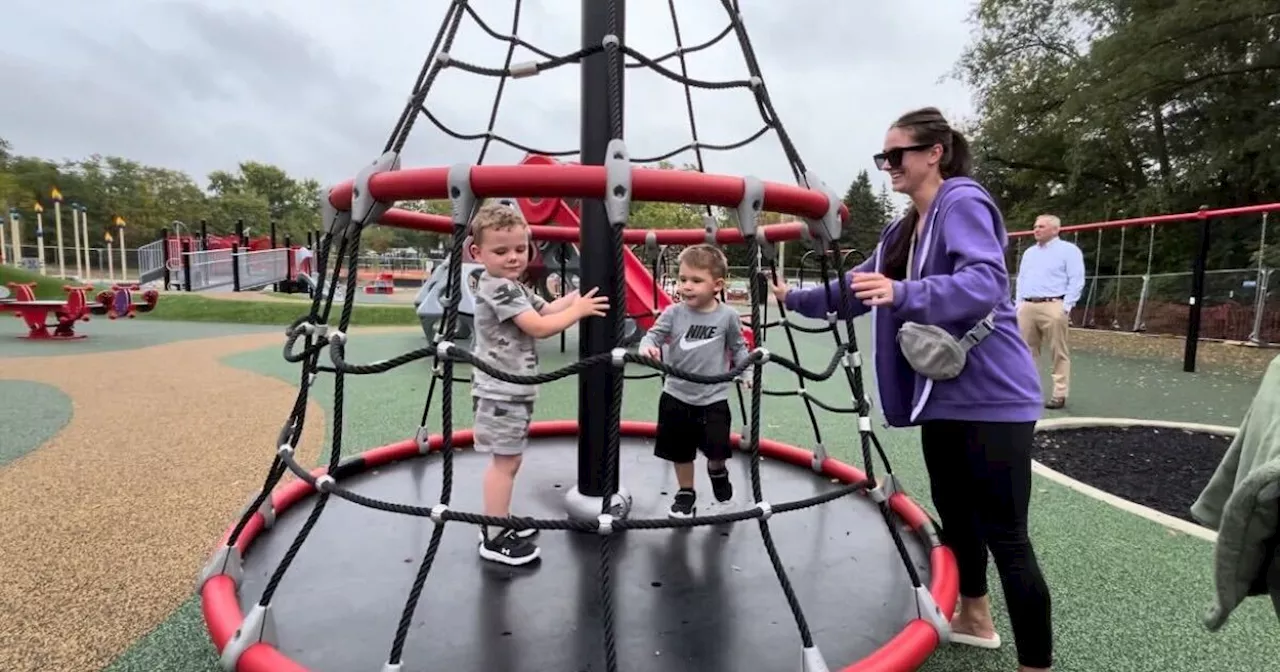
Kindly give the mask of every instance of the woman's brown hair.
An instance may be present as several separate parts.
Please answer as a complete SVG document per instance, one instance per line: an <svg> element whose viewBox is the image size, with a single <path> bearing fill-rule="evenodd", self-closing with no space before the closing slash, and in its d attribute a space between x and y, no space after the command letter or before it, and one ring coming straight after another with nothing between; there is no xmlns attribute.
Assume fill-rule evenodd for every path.
<svg viewBox="0 0 1280 672"><path fill-rule="evenodd" d="M943 153L939 166L941 176L945 179L953 177L970 177L972 166L972 159L967 141L961 133L953 129L939 110L933 107L926 107L903 114L891 127L903 129L918 145L942 145ZM907 274L907 264L913 232L921 215L913 206L904 217L893 238L885 241L883 257L882 272L886 277L899 280L905 279Z"/></svg>

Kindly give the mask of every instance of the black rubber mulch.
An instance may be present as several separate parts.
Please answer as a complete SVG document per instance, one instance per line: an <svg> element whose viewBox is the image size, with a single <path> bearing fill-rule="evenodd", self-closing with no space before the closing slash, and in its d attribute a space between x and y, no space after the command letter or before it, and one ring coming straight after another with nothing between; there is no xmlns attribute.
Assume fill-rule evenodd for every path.
<svg viewBox="0 0 1280 672"><path fill-rule="evenodd" d="M1114 495L1178 518L1199 524L1191 515L1189 509L1198 497L1221 461L1231 441L1230 437L1186 430L1154 427L1092 427L1037 433L1033 457L1044 465L1079 481Z"/></svg>

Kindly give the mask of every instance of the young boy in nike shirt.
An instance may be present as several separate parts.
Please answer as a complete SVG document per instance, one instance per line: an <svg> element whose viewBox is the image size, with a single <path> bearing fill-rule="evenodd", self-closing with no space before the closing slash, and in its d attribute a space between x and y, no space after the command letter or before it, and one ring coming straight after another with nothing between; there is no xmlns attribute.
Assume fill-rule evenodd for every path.
<svg viewBox="0 0 1280 672"><path fill-rule="evenodd" d="M725 284L728 263L722 252L712 245L700 244L686 248L679 256L679 291L682 300L663 311L639 343L639 355L662 359L662 346L666 348L666 363L686 371L703 375L723 374L748 357L739 312L717 300ZM722 503L732 499L733 490L725 463L731 457L730 434L731 412L728 400L730 383L702 384L667 375L659 405L655 456L673 463L679 489L669 510L669 517L686 518L694 516L696 500L694 463L699 449L706 456L708 473L716 500ZM749 384L750 369L743 374Z"/></svg>

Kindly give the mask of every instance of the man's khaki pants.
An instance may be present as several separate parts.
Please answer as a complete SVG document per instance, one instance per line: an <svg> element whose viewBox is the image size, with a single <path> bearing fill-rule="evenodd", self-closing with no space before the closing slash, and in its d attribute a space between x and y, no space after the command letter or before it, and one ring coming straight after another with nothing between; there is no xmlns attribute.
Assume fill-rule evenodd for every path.
<svg viewBox="0 0 1280 672"><path fill-rule="evenodd" d="M1069 325L1069 320L1061 300L1038 302L1022 301L1018 307L1017 320L1022 337L1036 357L1040 357L1042 344L1047 346L1052 356L1053 364L1052 370L1053 392L1051 398L1065 400L1069 392L1070 362L1067 342Z"/></svg>

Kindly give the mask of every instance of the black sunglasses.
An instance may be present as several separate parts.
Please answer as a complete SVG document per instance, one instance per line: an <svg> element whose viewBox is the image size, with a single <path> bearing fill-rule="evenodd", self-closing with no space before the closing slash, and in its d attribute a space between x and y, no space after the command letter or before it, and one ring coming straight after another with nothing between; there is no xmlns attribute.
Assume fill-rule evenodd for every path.
<svg viewBox="0 0 1280 672"><path fill-rule="evenodd" d="M911 146L894 148L874 155L873 159L878 170L884 170L886 167L891 168L897 168L901 167L903 157L906 152L911 151L921 151L930 149L937 143L931 143L927 144L920 144Z"/></svg>

